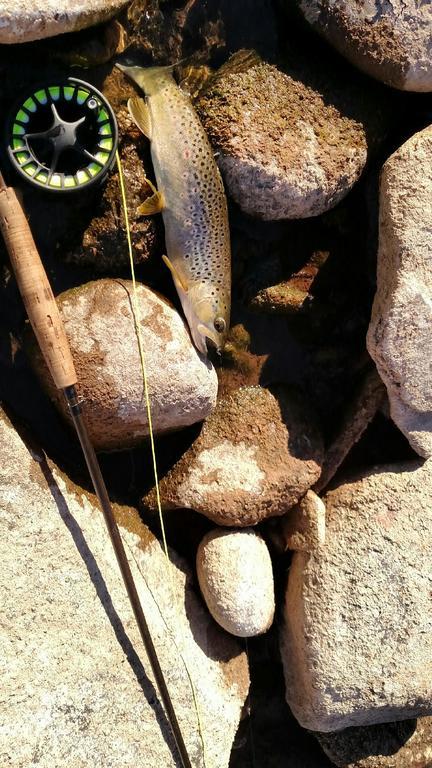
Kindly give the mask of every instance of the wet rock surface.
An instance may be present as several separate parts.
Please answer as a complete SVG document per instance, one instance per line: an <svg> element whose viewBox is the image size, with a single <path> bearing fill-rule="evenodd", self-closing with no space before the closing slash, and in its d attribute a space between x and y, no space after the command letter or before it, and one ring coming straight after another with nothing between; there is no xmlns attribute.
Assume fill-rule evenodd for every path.
<svg viewBox="0 0 432 768"><path fill-rule="evenodd" d="M90 436L96 449L105 450L123 449L142 441L148 434L148 422L138 341L134 323L132 281L126 281L105 279L92 282L59 296L58 302L76 367L79 383L79 394L87 404L86 419ZM213 366L195 350L183 320L171 305L145 286L137 285L137 302L144 348L147 352L146 363L154 433L159 433L181 428L206 418L215 407L217 392L217 377ZM67 408L62 393L56 390L35 341L32 337L29 342L29 349L35 369L39 373L48 392L64 416L68 419Z"/></svg>
<svg viewBox="0 0 432 768"><path fill-rule="evenodd" d="M429 3L418 3L413 0L392 0L392 2L366 2L360 3L343 0L337 3L330 0L295 0L308 22L351 62L368 74L396 88L411 91L432 91L432 65L430 55L430 49L432 38L432 10Z"/></svg>
<svg viewBox="0 0 432 768"><path fill-rule="evenodd" d="M258 387L243 387L219 402L213 415L207 419L198 438L189 450L160 483L162 505L166 508L189 507L205 515L218 524L244 527L255 524L268 517L284 514L303 495L319 476L322 457L322 441L311 414L296 395L282 387L276 387L271 391ZM153 491L142 501L152 509L155 504L155 496Z"/></svg>
<svg viewBox="0 0 432 768"><path fill-rule="evenodd" d="M264 633L269 629L273 621L275 609L273 576L270 556L264 540L251 529L243 529L239 531L225 531L217 529L209 532L200 543L197 553L197 573L201 591L212 616L227 632L239 637L250 637Z"/></svg>
<svg viewBox="0 0 432 768"><path fill-rule="evenodd" d="M432 267L430 259L430 232L432 224L431 192L432 188L432 126L415 135L390 157L383 167L380 196L380 236L377 273L377 289L367 341L369 350L386 385L390 403L391 417L406 436L417 453L425 457L432 455L432 393L430 385L432 374L432 337L431 333L432 313Z"/></svg>
<svg viewBox="0 0 432 768"><path fill-rule="evenodd" d="M278 47L278 33L275 9L271 0L238 0L234 4L228 0L214 0L210 3L205 0L134 0L127 9L127 24L130 40L130 50L132 55L140 57L146 55L156 64L170 64L178 62L186 57L199 64L209 60L213 63L220 64L232 52L245 47L256 48L261 54L273 56Z"/></svg>
<svg viewBox="0 0 432 768"><path fill-rule="evenodd" d="M30 0L24 4L19 0L13 0L9 3L2 2L0 9L0 44L22 43L78 30L101 23L118 13L127 4L128 0L69 0L60 3L55 0Z"/></svg>
<svg viewBox="0 0 432 768"><path fill-rule="evenodd" d="M218 73L198 102L199 113L218 155L218 163L229 193L245 213L266 220L303 218L317 215L332 207L347 194L362 172L367 156L366 128L352 116L352 109L337 94L337 85L330 80L314 87L309 74L288 69L287 73L261 60L252 52L241 52L232 57ZM349 102L349 95L345 93L345 100Z"/></svg>
<svg viewBox="0 0 432 768"><path fill-rule="evenodd" d="M368 725L428 715L432 712L431 679L431 621L430 582L432 565L428 540L431 523L432 462L418 463L383 468L360 479L340 486L326 495L326 546L311 554L295 553L290 570L285 605L282 644L287 700L300 724L312 730L333 731L356 725Z"/></svg>
<svg viewBox="0 0 432 768"><path fill-rule="evenodd" d="M416 766L429 767L432 754L432 717L423 717L418 719L365 727L348 728L338 733L315 734L320 744L333 763L340 768L416 768Z"/></svg>
<svg viewBox="0 0 432 768"><path fill-rule="evenodd" d="M26 445L3 414L0 420L0 514L2 574L0 582L4 639L1 662L2 686L0 701L5 719L0 737L1 764L19 767L36 762L43 768L54 766L110 765L114 768L161 765L178 766L170 729L158 698L154 682L96 498L74 485L36 447ZM132 508L116 506L115 512L137 587L193 764L204 766L196 710L191 705L191 689L184 663L192 676L200 713L207 766L228 766L230 750L249 685L246 656L236 641L217 627L194 592L189 567L173 552L168 563L159 543Z"/></svg>

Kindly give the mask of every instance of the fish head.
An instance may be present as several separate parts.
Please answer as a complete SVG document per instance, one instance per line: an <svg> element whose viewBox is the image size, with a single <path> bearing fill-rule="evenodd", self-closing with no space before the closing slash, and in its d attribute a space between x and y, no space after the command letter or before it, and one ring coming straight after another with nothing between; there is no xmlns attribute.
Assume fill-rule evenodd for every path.
<svg viewBox="0 0 432 768"><path fill-rule="evenodd" d="M188 323L193 341L198 350L203 354L207 355L209 343L216 348L219 355L224 347L229 323L227 308L223 302L217 300L211 295L203 295L202 291L194 291L192 288L184 297L182 304Z"/></svg>

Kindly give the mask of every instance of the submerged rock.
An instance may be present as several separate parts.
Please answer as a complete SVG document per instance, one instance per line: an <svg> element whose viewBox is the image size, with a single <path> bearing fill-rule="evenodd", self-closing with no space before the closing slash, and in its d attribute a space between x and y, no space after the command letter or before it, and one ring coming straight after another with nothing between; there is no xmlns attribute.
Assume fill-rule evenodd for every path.
<svg viewBox="0 0 432 768"><path fill-rule="evenodd" d="M105 275L113 274L117 275L122 268L130 266L123 209L122 205L117 164L115 164L104 185L102 191L92 202L91 217L76 242L76 235L71 244L70 240L62 245L66 261L79 266L90 266L95 273ZM137 212L138 207L152 192L145 178L152 175L146 140L140 134L122 103L116 112L119 130L119 153L124 181L134 262L139 265L148 262L158 251L160 243L154 217L142 217ZM119 71L114 71L109 77L104 85L104 93L111 99L111 92L120 87L124 89L124 96L133 92L125 83L119 84ZM85 220L88 215L89 208L87 203L87 210L80 213L80 221ZM65 233L61 233L62 240Z"/></svg>
<svg viewBox="0 0 432 768"><path fill-rule="evenodd" d="M251 529L243 529L239 531L228 531L217 529L209 532L200 543L197 553L197 572L200 588L209 610L214 619L228 632L238 637L251 637L266 632L272 624L275 609L272 565L268 549L263 539Z"/></svg>
<svg viewBox="0 0 432 768"><path fill-rule="evenodd" d="M432 717L423 717L417 719L371 726L347 728L340 732L324 734L315 734L322 748L334 764L340 768L427 768L431 765L432 753Z"/></svg>
<svg viewBox="0 0 432 768"><path fill-rule="evenodd" d="M129 0L68 0L62 4L55 0L29 0L25 3L20 0L9 0L6 5L5 0L1 3L0 30L0 44L13 44L36 40L86 28L103 22L115 15L127 4Z"/></svg>
<svg viewBox="0 0 432 768"><path fill-rule="evenodd" d="M15 767L36 764L42 768L73 768L84 765L124 768L164 766L171 768L178 766L172 736L157 690L96 499L73 484L39 452L27 447L3 415L0 420L0 555L1 559L0 594L4 638L0 663L2 681L1 698L3 721L0 737L1 764ZM173 551L168 562L158 542L132 508L115 506L115 513L152 636L193 765L203 768L203 739L206 768L226 768L249 682L246 657L237 642L217 627L194 592L189 568ZM193 680L202 728L201 740L188 672Z"/></svg>
<svg viewBox="0 0 432 768"><path fill-rule="evenodd" d="M431 601L432 557L430 545L430 532L432 524L432 460L421 465L417 463L389 466L368 474L356 481L342 485L326 495L326 545L310 553L295 552L290 570L285 605L285 620L281 644L285 675L287 701L300 724L311 730L328 732L352 726L370 725L432 714L432 624Z"/></svg>
<svg viewBox="0 0 432 768"><path fill-rule="evenodd" d="M105 279L91 282L60 295L58 302L77 371L79 393L86 403L85 415L91 439L96 449L104 450L124 449L140 442L149 434L140 355L132 310L133 294L131 281ZM215 406L218 386L216 373L210 362L196 351L183 320L171 305L144 285L138 284L137 293L143 343L145 354L154 432L159 433L182 428L206 418ZM48 392L64 416L68 418L67 408L62 394L55 389L38 347L33 339L30 348L31 359Z"/></svg>
<svg viewBox="0 0 432 768"><path fill-rule="evenodd" d="M285 514L319 477L323 450L322 441L311 414L301 401L285 387L275 387L270 391L258 386L240 388L218 403L215 411L205 423L198 439L160 483L161 500L165 508L191 508L205 515L220 525L245 527L256 524L265 518ZM152 509L156 509L156 497L154 490L142 500Z"/></svg>
<svg viewBox="0 0 432 768"><path fill-rule="evenodd" d="M377 277L377 288L367 340L368 349L387 388L392 419L405 435L416 452L425 457L432 456L432 265L430 255L430 238L432 223L432 126L413 136L387 160L382 171L380 197L380 232Z"/></svg>
<svg viewBox="0 0 432 768"><path fill-rule="evenodd" d="M332 207L347 194L362 172L367 156L367 140L364 126L353 118L348 94L344 103L335 83L314 87L309 84L309 75L294 72L287 74L259 59L252 51L235 54L221 69L198 102L199 113L213 145L218 153L218 162L229 193L246 213L267 220L316 216Z"/></svg>
<svg viewBox="0 0 432 768"><path fill-rule="evenodd" d="M251 309L272 314L295 314L308 311L315 300L312 294L313 284L323 266L327 260L329 253L324 251L315 251L304 265L285 280L277 281L273 284L264 286L253 294L247 303ZM263 278L265 270L261 273ZM268 275L265 279L268 283Z"/></svg>
<svg viewBox="0 0 432 768"><path fill-rule="evenodd" d="M224 60L230 52L246 47L253 47L264 55L274 55L278 45L278 34L276 17L272 0L214 0L210 3L206 0L176 0L170 3L163 0L133 0L128 8L127 15L131 46L130 51L132 56L147 54L155 64L164 64L178 62L191 57L198 62L209 61L214 58Z"/></svg>
<svg viewBox="0 0 432 768"><path fill-rule="evenodd" d="M413 0L394 0L386 3L364 2L353 2L349 0L296 0L307 21L351 62L368 74L396 88L411 91L432 91L432 62L430 54L432 39L432 5L428 2L417 2Z"/></svg>

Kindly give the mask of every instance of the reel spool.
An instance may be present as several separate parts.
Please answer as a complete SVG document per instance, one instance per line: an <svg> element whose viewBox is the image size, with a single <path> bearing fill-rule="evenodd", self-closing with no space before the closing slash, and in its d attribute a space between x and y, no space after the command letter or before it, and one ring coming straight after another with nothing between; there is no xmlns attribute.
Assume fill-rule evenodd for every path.
<svg viewBox="0 0 432 768"><path fill-rule="evenodd" d="M34 186L53 192L67 192L80 191L102 182L114 163L118 140L117 122L111 106L102 94L91 85L72 76L63 81L36 87L33 92L17 104L10 115L7 137L7 152L12 165L22 178Z"/></svg>

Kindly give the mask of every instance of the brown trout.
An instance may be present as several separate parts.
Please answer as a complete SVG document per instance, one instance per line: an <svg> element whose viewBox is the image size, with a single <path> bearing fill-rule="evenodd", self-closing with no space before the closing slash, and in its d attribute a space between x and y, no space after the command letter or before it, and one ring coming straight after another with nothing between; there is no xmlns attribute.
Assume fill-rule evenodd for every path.
<svg viewBox="0 0 432 768"><path fill-rule="evenodd" d="M209 339L219 352L223 348L229 324L231 281L230 258L230 241L226 199L222 179L206 134L187 95L177 86L172 74L172 67L141 68L116 65L138 84L145 94L146 101L138 97L128 100L130 114L142 132L151 140L151 153L157 185L157 190L149 183L154 193L137 209L141 214L148 215L161 211L164 220L167 255L163 257L171 272L190 330L194 344L201 353L206 354Z"/></svg>

